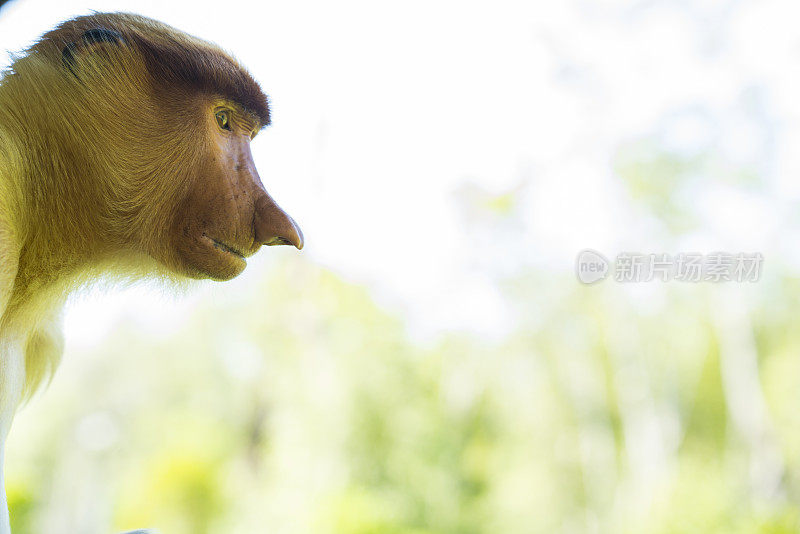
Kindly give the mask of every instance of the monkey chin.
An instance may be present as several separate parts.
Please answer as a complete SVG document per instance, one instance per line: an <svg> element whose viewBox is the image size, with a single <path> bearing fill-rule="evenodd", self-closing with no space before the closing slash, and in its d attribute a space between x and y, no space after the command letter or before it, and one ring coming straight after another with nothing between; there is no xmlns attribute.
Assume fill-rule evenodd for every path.
<svg viewBox="0 0 800 534"><path fill-rule="evenodd" d="M204 234L203 233L192 248L181 254L185 268L185 274L191 278L198 279L209 279L217 281L225 281L233 279L243 272L247 264L244 256L229 246Z"/></svg>

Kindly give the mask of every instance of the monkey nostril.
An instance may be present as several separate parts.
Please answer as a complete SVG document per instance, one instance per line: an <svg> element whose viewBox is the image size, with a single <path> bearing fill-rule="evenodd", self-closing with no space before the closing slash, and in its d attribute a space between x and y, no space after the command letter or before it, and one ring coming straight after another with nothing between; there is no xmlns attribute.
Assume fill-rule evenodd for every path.
<svg viewBox="0 0 800 534"><path fill-rule="evenodd" d="M299 250L303 248L304 244L304 238L302 232L293 220L290 219L292 224L291 230L287 231L285 236L274 236L263 243L268 246L291 245L294 246Z"/></svg>
<svg viewBox="0 0 800 534"><path fill-rule="evenodd" d="M292 243L287 239L283 237L274 237L265 243L265 245L269 246L286 245L291 245L294 243Z"/></svg>

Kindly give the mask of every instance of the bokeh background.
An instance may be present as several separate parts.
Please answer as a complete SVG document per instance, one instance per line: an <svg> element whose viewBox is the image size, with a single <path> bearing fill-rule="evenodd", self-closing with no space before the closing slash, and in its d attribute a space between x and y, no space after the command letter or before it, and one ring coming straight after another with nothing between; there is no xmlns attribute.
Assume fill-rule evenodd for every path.
<svg viewBox="0 0 800 534"><path fill-rule="evenodd" d="M18 52L57 22L93 10L137 11L218 43L243 61L271 96L275 124L254 141L254 156L268 190L302 224L308 244L301 254L286 247L260 252L240 278L227 284L199 283L180 296L148 283L107 291L89 289L71 299L65 319L67 353L50 387L19 412L7 449L7 486L15 534L96 534L152 526L164 534L261 533L411 534L458 533L787 533L800 531L800 329L800 246L800 6L789 0L401 2L257 2L12 0L0 10L0 51ZM765 270L757 283L578 283L574 273L575 256L587 246L605 253L761 252Z"/></svg>

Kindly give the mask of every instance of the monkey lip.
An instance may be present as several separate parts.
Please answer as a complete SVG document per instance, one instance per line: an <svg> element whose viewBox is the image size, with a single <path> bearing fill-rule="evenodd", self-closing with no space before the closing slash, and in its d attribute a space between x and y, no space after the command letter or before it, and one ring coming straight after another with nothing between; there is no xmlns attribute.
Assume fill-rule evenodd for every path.
<svg viewBox="0 0 800 534"><path fill-rule="evenodd" d="M210 241L215 248L243 260L246 258L245 254L233 247L209 236L207 234L203 234L204 238Z"/></svg>

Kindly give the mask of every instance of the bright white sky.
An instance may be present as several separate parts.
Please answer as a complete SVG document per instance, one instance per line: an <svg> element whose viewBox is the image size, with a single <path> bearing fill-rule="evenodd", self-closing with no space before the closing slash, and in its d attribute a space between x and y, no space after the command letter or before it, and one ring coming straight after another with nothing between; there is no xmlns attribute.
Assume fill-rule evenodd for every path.
<svg viewBox="0 0 800 534"><path fill-rule="evenodd" d="M745 198L726 190L701 190L690 202L701 203L708 218L706 232L690 238L694 249L785 250L778 242L783 207L800 197L800 126L800 32L796 32L800 3L759 0L671 2L570 1L468 2L244 2L15 0L0 12L0 50L18 51L59 21L91 11L130 11L153 17L223 46L244 62L272 98L275 124L253 144L254 155L266 187L303 227L307 244L304 254L355 282L370 285L383 303L406 312L415 332L426 335L458 327L493 337L509 325L507 309L490 280L494 266L507 272L530 262L559 271L571 271L576 252L590 246L613 256L618 251L664 252L648 227L630 211L612 174L612 161L618 146L646 136L667 149L688 153L713 152L725 163L753 167L770 180L771 190ZM295 253L287 248L259 253L241 279L225 285L207 284L190 298L168 299L145 287L71 303L67 318L68 346L93 342L122 313L128 312L154 328L170 328L196 300L214 292L242 290L267 267L267 255ZM495 194L522 187L521 227L486 235L466 223L454 199L464 195L466 181Z"/></svg>

